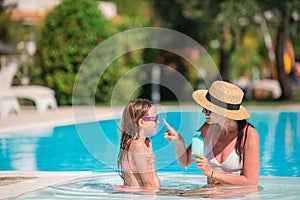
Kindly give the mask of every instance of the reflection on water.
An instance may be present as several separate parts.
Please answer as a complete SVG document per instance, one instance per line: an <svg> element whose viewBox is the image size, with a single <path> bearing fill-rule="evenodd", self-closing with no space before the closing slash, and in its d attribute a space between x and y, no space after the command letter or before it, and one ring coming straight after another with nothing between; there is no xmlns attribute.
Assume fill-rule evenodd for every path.
<svg viewBox="0 0 300 200"><path fill-rule="evenodd" d="M21 132L3 133L0 134L0 170L20 170L49 171L78 171L83 170L105 172L109 171L111 172L117 170L117 154L119 146L119 120L106 120L104 121L87 123L76 125L71 125L49 128L25 130ZM265 111L259 112L251 112L250 122L257 128L260 136L261 158L261 176L289 176L300 177L300 122L300 113L296 112L269 112ZM158 133L152 137L154 152L156 155L156 169L160 172L173 172L187 174L195 173L201 174L194 164L187 168L179 167L176 160L175 149L175 143L166 141L163 136L166 129L161 122L158 127ZM159 114L159 119L166 118L169 123L181 133L184 138L187 146L189 145L193 134L205 120L204 116L197 112L169 112Z"/></svg>
<svg viewBox="0 0 300 200"><path fill-rule="evenodd" d="M12 169L16 170L31 171L36 171L37 169L36 151L40 140L40 138L52 137L53 129L52 127L45 127L41 129L35 129L19 131L18 133L6 133L8 134L2 133L0 135L1 143L2 157L1 161L9 165ZM9 170L8 167L2 170Z"/></svg>
<svg viewBox="0 0 300 200"><path fill-rule="evenodd" d="M260 135L261 157L261 175L282 176L300 176L300 137L299 130L299 119L300 113L294 112L257 112L251 114L251 118L250 120L258 130ZM287 169L293 169L291 170L285 170Z"/></svg>
<svg viewBox="0 0 300 200"><path fill-rule="evenodd" d="M182 191L179 195L179 196L188 197L192 197L215 198L227 198L225 199L232 198L236 198L247 197L247 199L255 199L260 199L259 194L259 192L263 190L263 187L261 186L218 186L214 187L206 187L189 190ZM250 197L252 194L251 198Z"/></svg>
<svg viewBox="0 0 300 200"><path fill-rule="evenodd" d="M206 187L206 178L201 175L173 174L171 173L158 174L161 180L162 190L156 193L142 192L127 192L116 190L112 186L117 186L122 184L122 180L117 173L99 173L99 176L88 180L79 180L75 182L63 185L47 188L44 190L28 194L22 197L22 199L103 199L152 199L162 200L169 199L200 199L215 198L256 200L263 199L299 199L299 193L298 189L300 182L300 178L265 177L260 177L259 186L240 186Z"/></svg>

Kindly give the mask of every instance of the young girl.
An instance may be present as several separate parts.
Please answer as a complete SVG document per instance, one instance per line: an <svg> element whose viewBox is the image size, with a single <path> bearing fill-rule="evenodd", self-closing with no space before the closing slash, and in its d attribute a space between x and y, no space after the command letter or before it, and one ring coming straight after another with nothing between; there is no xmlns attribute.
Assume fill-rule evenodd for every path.
<svg viewBox="0 0 300 200"><path fill-rule="evenodd" d="M160 188L160 181L157 175L154 163L154 157L151 140L145 136L150 135L155 135L158 122L156 106L148 100L144 99L135 99L137 100L130 101L125 108L122 115L121 128L121 138L120 149L118 157L118 166L120 170L120 175L124 182L124 187L139 188L150 190L156 190Z"/></svg>

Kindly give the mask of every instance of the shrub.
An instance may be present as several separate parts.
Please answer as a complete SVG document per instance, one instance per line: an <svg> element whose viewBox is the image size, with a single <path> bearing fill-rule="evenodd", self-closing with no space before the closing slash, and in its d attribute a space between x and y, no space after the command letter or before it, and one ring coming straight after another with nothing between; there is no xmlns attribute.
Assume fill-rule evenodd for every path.
<svg viewBox="0 0 300 200"><path fill-rule="evenodd" d="M65 0L60 4L48 13L40 27L40 38L38 41L38 55L40 60L40 64L35 70L35 82L42 83L52 88L56 91L56 97L59 105L68 105L72 104L72 94L74 82L77 73L82 63L89 53L101 42L116 32L115 25L105 19L98 9L96 1L90 0ZM103 97L110 95L108 93L100 95ZM118 71L114 67L109 70ZM82 87L82 92L84 92L84 87Z"/></svg>

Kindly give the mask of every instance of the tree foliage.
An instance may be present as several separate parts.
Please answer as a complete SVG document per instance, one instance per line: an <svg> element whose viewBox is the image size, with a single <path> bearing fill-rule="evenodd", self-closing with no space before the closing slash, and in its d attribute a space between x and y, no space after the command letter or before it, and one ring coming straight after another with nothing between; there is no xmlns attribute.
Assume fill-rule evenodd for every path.
<svg viewBox="0 0 300 200"><path fill-rule="evenodd" d="M297 39L299 35L299 26L300 18L295 16L299 16L300 10L300 2L296 0L280 1L272 1L266 0L259 4L262 11L269 11L274 15L270 19L270 23L276 24L276 33L274 41L275 41L275 48L274 52L276 60L275 64L276 68L277 77L282 89L282 93L281 100L290 100L293 98L292 94L291 85L287 75L285 71L284 60L284 54L286 42L289 37L293 39L293 33L297 35ZM294 43L295 47L297 43L295 38Z"/></svg>
<svg viewBox="0 0 300 200"><path fill-rule="evenodd" d="M11 10L15 8L16 7L16 3L14 3L6 4L4 7L4 0L0 0L0 25L1 23L0 30L0 41L8 44L12 44L14 45L21 40L19 39L22 38L23 31L20 23L11 21L10 16L11 18Z"/></svg>
<svg viewBox="0 0 300 200"><path fill-rule="evenodd" d="M267 51L264 46L264 50L260 49L261 45L256 49L249 49L249 46L244 46L243 41L248 37L256 38L259 42L263 36L263 32L259 24L254 21L254 15L259 14L262 16L268 12L276 16L276 20L271 21L268 24L270 32L275 33L273 38L278 41L275 52L276 56L276 65L279 76L278 78L283 91L283 95L282 99L291 99L291 92L288 79L283 69L283 57L284 45L287 37L291 37L295 44L299 43L299 15L300 11L299 6L300 2L296 0L278 1L265 0L263 1L251 0L247 1L223 0L201 1L195 0L185 1L181 0L169 1L152 0L152 5L161 19L161 23L165 26L182 32L192 37L205 47L208 51L218 53L217 56L213 56L220 69L220 74L224 80L230 80L233 69L244 68L252 68L261 62L265 53L259 55L262 51ZM220 45L217 52L210 48L211 41L218 41ZM245 65L246 62L241 62L241 58L247 58L249 63L253 66ZM297 50L300 47L295 47L296 56L299 60ZM250 58L247 52L251 54ZM245 71L246 69L236 71ZM296 17L298 21L294 21ZM269 68L273 67L270 64Z"/></svg>
<svg viewBox="0 0 300 200"><path fill-rule="evenodd" d="M206 48L208 52L210 52L215 61L219 67L222 79L227 80L229 79L229 71L232 64L231 57L239 47L249 27L253 14L258 11L258 7L254 1L234 1L230 0L224 1L217 0L207 1L202 1L194 0L186 1L178 0L174 2L174 7L178 9L169 9L168 1L153 0L153 5L158 14L162 19L163 23L172 28L188 35L193 38ZM218 46L219 50L215 51L211 46L212 41L219 44ZM168 14L165 15L166 11Z"/></svg>
<svg viewBox="0 0 300 200"><path fill-rule="evenodd" d="M117 33L124 31L128 29L147 25L147 18L141 16L142 11L134 5L141 5L137 3L128 7L132 11L128 14L120 13L113 20L107 21L98 9L97 1L89 0L65 0L60 4L48 13L40 27L40 34L38 44L38 56L40 59L40 64L35 70L35 83L43 84L53 88L56 92L56 97L60 105L81 104L93 103L94 100L97 103L108 103L111 99L114 87L121 77L130 69L142 63L142 51L130 52L114 60L100 77L96 66L104 67L108 63L107 59L101 55L96 59L91 59L87 62L84 62L88 55L100 44L105 40ZM84 83L77 88L82 98L75 100L77 102L72 102L72 94L74 85L74 81L79 81ZM122 86L122 90L118 91L118 97L122 97L127 96L127 89L133 86L135 80L129 80ZM84 70L81 77L76 76L79 69L83 63L90 70ZM124 2L115 0L118 8ZM115 49L118 52L122 47L116 44ZM137 90L134 95L139 96L141 91ZM91 89L96 87L96 92ZM127 11L124 7L122 12ZM97 84L96 82L90 80L97 80Z"/></svg>
<svg viewBox="0 0 300 200"><path fill-rule="evenodd" d="M72 104L72 91L75 78L80 66L92 49L115 32L115 27L110 22L106 20L98 9L95 1L91 0L78 0L74 1L70 0L65 0L60 4L48 13L40 28L40 39L38 42L38 51L40 58L40 65L37 69L36 76L36 81L42 82L56 91L56 95L59 105ZM107 94L103 94L105 97Z"/></svg>

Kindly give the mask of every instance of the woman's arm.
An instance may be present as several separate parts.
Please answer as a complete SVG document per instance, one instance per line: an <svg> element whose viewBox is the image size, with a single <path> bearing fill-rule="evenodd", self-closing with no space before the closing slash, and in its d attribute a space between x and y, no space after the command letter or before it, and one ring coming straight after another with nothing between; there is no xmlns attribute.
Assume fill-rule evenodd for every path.
<svg viewBox="0 0 300 200"><path fill-rule="evenodd" d="M179 133L166 122L164 120L164 122L168 129L167 133L166 131L164 137L169 141L175 141L176 143L176 155L179 165L184 167L189 166L192 162L193 161L191 158L191 146L190 144L188 148L185 147L185 143L184 140Z"/></svg>
<svg viewBox="0 0 300 200"><path fill-rule="evenodd" d="M179 134L179 138L176 142L176 155L178 162L179 165L183 167L186 167L190 165L194 161L191 158L191 145L189 145L187 149L185 146L184 140Z"/></svg>

